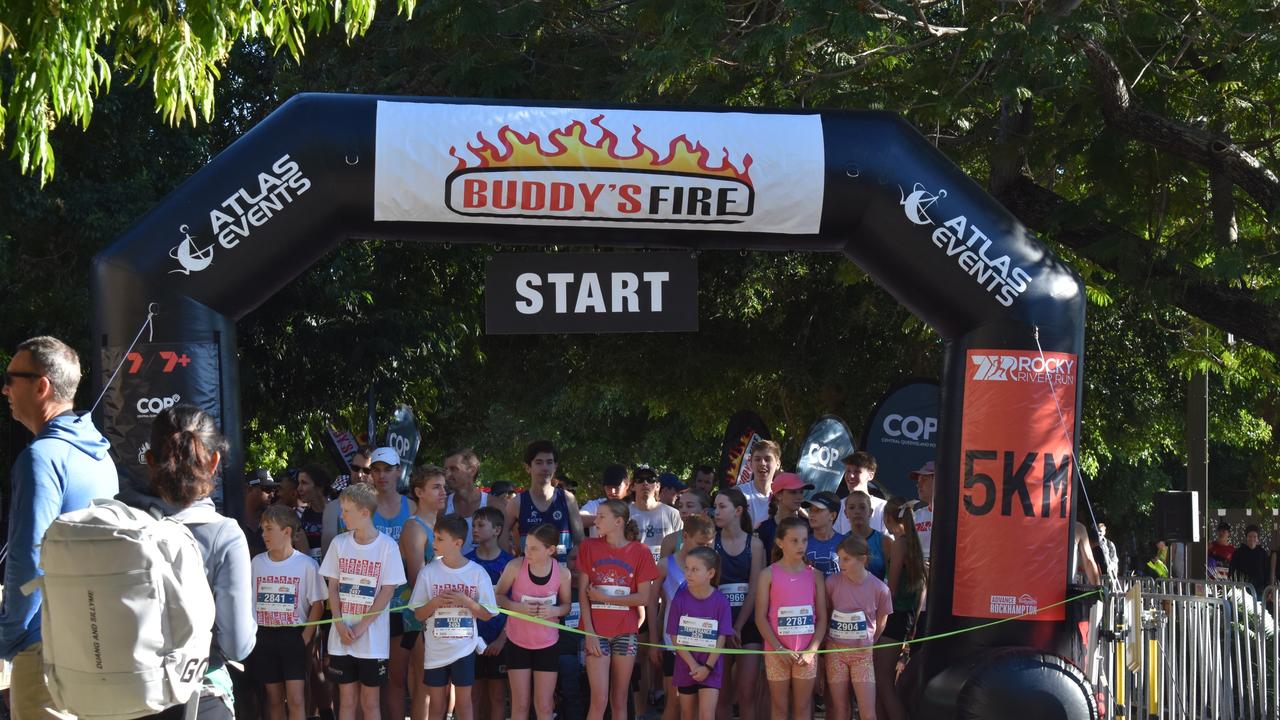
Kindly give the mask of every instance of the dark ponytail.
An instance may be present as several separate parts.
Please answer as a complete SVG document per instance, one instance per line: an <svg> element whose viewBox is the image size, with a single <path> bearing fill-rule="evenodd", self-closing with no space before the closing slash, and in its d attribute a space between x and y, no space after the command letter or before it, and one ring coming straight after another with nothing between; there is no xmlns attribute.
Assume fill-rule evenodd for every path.
<svg viewBox="0 0 1280 720"><path fill-rule="evenodd" d="M210 415L192 405L181 404L164 409L153 421L150 444L148 453L152 492L167 502L184 508L213 491L216 468L210 467L214 452L225 453L226 444Z"/></svg>

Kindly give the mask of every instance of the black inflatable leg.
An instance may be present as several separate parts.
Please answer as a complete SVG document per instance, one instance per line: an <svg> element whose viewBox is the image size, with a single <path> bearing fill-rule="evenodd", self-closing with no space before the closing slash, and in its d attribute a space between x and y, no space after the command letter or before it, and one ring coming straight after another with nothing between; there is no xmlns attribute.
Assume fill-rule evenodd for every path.
<svg viewBox="0 0 1280 720"><path fill-rule="evenodd" d="M1099 714L1090 685L1079 669L1062 658L1026 648L997 648L975 655L970 661L952 666L937 675L928 683L912 717L920 720L1098 720Z"/></svg>

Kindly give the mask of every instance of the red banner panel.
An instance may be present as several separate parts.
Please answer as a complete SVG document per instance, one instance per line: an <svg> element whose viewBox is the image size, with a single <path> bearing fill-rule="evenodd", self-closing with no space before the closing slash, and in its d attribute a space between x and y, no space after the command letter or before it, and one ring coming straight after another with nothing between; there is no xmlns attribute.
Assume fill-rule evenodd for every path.
<svg viewBox="0 0 1280 720"><path fill-rule="evenodd" d="M969 350L964 397L953 609L954 615L979 618L1002 618L1030 613L1065 600L1069 571L1067 566L1072 485L1071 451L1076 409L1077 358L1074 354L992 349ZM1060 605L1025 618L1038 621L1061 621L1065 607Z"/></svg>

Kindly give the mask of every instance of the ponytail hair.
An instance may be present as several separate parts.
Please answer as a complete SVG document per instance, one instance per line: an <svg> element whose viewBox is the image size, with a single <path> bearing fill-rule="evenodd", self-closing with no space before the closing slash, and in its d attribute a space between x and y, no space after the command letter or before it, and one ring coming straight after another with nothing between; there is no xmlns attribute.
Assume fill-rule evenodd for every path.
<svg viewBox="0 0 1280 720"><path fill-rule="evenodd" d="M152 492L167 502L183 508L210 494L214 488L216 468L212 463L214 453L225 454L227 446L211 416L193 405L179 404L162 410L153 422L148 457Z"/></svg>
<svg viewBox="0 0 1280 720"><path fill-rule="evenodd" d="M742 491L735 487L722 489L716 494L725 496L730 503L736 508L742 509L739 515L740 526L745 534L751 535L753 529L752 518L750 514L750 505Z"/></svg>
<svg viewBox="0 0 1280 720"><path fill-rule="evenodd" d="M778 524L774 538L774 546L772 552L772 562L779 562L782 558L783 554L779 542L791 529L796 528L804 529L807 534L809 530L808 522L805 518L797 516L793 516L784 519Z"/></svg>
<svg viewBox="0 0 1280 720"><path fill-rule="evenodd" d="M689 550L686 557L696 558L702 562L704 566L713 572L711 584L714 588L720 586L720 568L721 560L720 553L713 549L703 546L699 546Z"/></svg>
<svg viewBox="0 0 1280 720"><path fill-rule="evenodd" d="M627 541L637 541L639 537L639 527L637 523L630 518L630 512L628 504L621 500L608 500L600 504L600 507L608 509L610 513L616 517L621 518L624 522L624 536Z"/></svg>
<svg viewBox="0 0 1280 720"><path fill-rule="evenodd" d="M886 521L900 525L899 532L895 534L895 548L898 543L903 543L906 551L904 566L904 588L911 591L923 588L925 581L925 565L921 542L916 530L912 502L904 498L896 497L887 502L883 512ZM891 588L894 593L898 590Z"/></svg>

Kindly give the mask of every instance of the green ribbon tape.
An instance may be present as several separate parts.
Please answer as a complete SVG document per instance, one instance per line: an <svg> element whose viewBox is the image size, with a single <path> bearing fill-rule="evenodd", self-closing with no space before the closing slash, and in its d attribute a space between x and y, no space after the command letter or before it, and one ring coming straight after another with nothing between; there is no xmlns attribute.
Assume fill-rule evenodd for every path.
<svg viewBox="0 0 1280 720"><path fill-rule="evenodd" d="M897 647L903 644L918 644L959 635L1030 617L1045 611L1094 595L1102 596L1102 589L1085 592L1030 612L995 620L982 624L925 637L855 648L828 648L805 652L820 654L860 651ZM641 646L673 651L679 650L712 654L737 655L794 654L792 650L757 650L737 648L696 648L688 646L676 646L657 643L637 642ZM497 607L484 606L490 611L562 631L589 637L608 639L598 634L566 626L552 621ZM283 627L304 627L330 624L340 621L349 622L380 614L415 609L422 606L404 605L375 612L350 615L324 620L312 621Z"/></svg>

